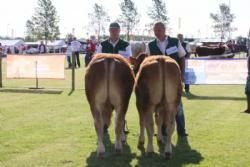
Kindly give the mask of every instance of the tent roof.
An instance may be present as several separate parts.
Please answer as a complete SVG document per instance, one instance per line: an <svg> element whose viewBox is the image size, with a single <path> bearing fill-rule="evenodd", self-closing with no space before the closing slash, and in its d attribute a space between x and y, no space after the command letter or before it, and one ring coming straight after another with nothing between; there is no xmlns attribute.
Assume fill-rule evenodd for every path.
<svg viewBox="0 0 250 167"><path fill-rule="evenodd" d="M22 44L24 44L24 41L22 40L0 40L0 42L2 45L3 46L14 46Z"/></svg>
<svg viewBox="0 0 250 167"><path fill-rule="evenodd" d="M55 40L57 41L50 42L49 41L48 46L62 46L66 44L64 40Z"/></svg>

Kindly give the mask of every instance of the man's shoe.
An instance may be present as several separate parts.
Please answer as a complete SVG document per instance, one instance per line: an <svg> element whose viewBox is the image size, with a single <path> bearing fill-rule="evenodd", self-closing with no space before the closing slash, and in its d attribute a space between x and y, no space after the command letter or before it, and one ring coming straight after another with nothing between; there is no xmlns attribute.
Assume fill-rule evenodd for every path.
<svg viewBox="0 0 250 167"><path fill-rule="evenodd" d="M179 137L187 137L189 135L186 133L181 133L183 134L178 134Z"/></svg>

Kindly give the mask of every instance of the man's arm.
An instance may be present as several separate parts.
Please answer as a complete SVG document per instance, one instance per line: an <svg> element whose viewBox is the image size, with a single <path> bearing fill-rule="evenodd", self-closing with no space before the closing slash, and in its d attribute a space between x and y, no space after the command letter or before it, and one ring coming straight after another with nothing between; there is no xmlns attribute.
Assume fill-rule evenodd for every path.
<svg viewBox="0 0 250 167"><path fill-rule="evenodd" d="M188 42L186 45L186 49L187 53L185 54L187 54L187 58L190 58L190 55L192 51L190 46Z"/></svg>
<svg viewBox="0 0 250 167"><path fill-rule="evenodd" d="M186 53L180 42L178 42L178 55L180 60L179 64L181 72L181 76L182 82L185 82L185 57Z"/></svg>

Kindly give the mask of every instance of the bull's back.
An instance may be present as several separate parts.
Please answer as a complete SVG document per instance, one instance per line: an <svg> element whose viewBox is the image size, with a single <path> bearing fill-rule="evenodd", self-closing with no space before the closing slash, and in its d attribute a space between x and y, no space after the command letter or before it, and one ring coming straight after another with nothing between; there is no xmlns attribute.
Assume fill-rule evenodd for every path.
<svg viewBox="0 0 250 167"><path fill-rule="evenodd" d="M181 92L181 79L180 72L179 68L177 64L174 60L164 56L156 56L149 58L149 63L144 62L141 68L137 77L136 84L136 94L138 98L141 103L157 105L164 102L165 103L178 103L180 98Z"/></svg>
<svg viewBox="0 0 250 167"><path fill-rule="evenodd" d="M85 82L86 94L89 101L94 101L100 103L104 103L109 102L113 105L118 104L116 103L121 103L122 99L129 98L133 88L134 81L134 77L132 72L129 66L123 61L116 57L104 56L104 57L92 61L86 73Z"/></svg>

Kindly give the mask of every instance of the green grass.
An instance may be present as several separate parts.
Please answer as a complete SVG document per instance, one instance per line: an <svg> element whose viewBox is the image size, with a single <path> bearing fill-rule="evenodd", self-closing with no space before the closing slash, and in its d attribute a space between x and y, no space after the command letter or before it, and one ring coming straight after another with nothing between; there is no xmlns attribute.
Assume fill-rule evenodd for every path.
<svg viewBox="0 0 250 167"><path fill-rule="evenodd" d="M96 136L93 125L93 121L84 92L83 87L84 69L82 68L77 70L77 90L69 96L70 88L70 71L66 70L66 80L42 80L39 85L46 89L39 92L31 91L25 88L34 86L35 80L6 80L4 74L4 89L0 90L0 167L39 167L48 166L52 167L97 166L113 167L118 166L158 167L169 166L174 167L189 166L216 167L246 167L250 166L250 115L241 113L245 108L244 85L210 86L191 86L191 94L187 96L183 95L183 100L185 111L187 131L190 136L186 139L178 139L175 132L173 137L174 153L172 159L168 161L164 160L157 146L156 139L154 140L155 154L151 155L146 155L137 149L138 131L139 131L138 116L135 104L135 95L131 97L128 113L126 117L130 133L127 135L127 144L124 148L122 155L116 155L114 148L114 120L109 131L109 136L105 136L106 153L104 159L100 160L96 158Z"/></svg>

